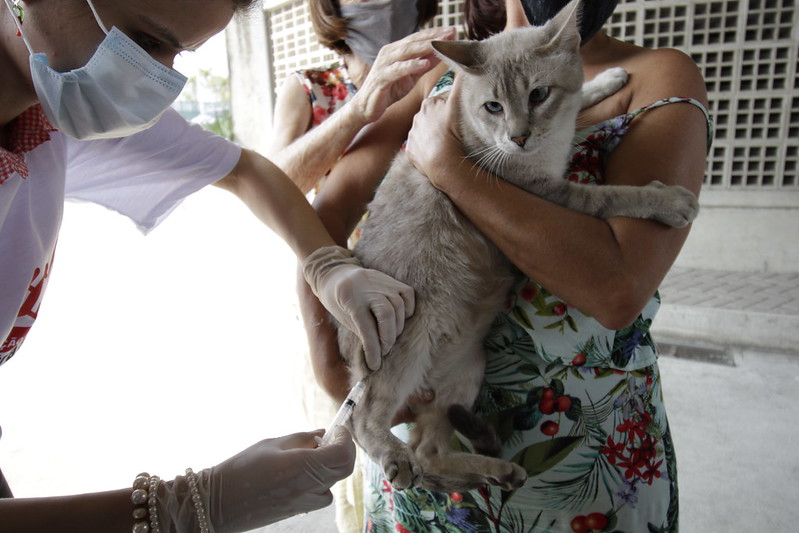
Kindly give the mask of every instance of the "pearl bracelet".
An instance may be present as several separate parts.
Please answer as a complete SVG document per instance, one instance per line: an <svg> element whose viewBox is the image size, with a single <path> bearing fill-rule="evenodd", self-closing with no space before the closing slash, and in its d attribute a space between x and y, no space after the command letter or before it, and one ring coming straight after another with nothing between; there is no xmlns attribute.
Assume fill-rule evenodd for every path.
<svg viewBox="0 0 799 533"><path fill-rule="evenodd" d="M195 510L197 515L198 525L201 533L210 533L208 521L206 513L204 509L197 482L197 476L191 468L187 468L185 472Z"/></svg>
<svg viewBox="0 0 799 533"><path fill-rule="evenodd" d="M157 502L157 489L160 478L157 476L151 476L147 473L141 473L135 479L133 483L133 490L131 494L131 500L134 506L133 515L134 523L132 529L132 533L160 533L160 524L158 519Z"/></svg>

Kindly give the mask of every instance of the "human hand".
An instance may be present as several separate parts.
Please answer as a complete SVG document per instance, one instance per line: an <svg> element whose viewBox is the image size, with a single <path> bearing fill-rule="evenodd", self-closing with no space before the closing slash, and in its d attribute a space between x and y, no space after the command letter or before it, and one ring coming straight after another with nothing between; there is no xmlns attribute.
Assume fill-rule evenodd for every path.
<svg viewBox="0 0 799 533"><path fill-rule="evenodd" d="M452 169L464 158L462 145L457 126L460 120L459 97L459 76L456 75L453 86L446 98L439 97L427 98L423 101L420 111L414 116L412 128L409 132L406 147L406 152L414 166L429 179L436 188L442 189L442 180L450 172L438 172L439 169Z"/></svg>
<svg viewBox="0 0 799 533"><path fill-rule="evenodd" d="M361 114L365 123L371 123L380 118L387 108L405 96L415 85L419 78L439 62L430 44L434 40L449 40L455 37L455 28L433 28L417 32L383 47L380 51L366 78L350 104Z"/></svg>
<svg viewBox="0 0 799 533"><path fill-rule="evenodd" d="M330 486L352 473L355 459L355 446L348 431L342 427L336 427L332 441L324 447L318 447L314 437L317 433L298 433L274 439L264 440L211 469L209 479L210 503L210 519L217 533L246 531L269 524L299 513L307 512L327 506L333 501Z"/></svg>
<svg viewBox="0 0 799 533"><path fill-rule="evenodd" d="M303 261L303 274L313 292L333 316L346 327L358 335L363 345L366 366L373 371L381 367L383 356L389 351L404 328L405 320L413 314L415 301L412 288L379 271L364 268L348 249L337 246L319 248Z"/></svg>
<svg viewBox="0 0 799 533"><path fill-rule="evenodd" d="M352 473L355 459L355 446L348 431L343 427L336 427L333 442L319 448L314 438L321 432L298 433L259 442L216 466L194 475L199 501L216 533L233 533L252 530L278 521L293 515L318 509L329 505L332 500L330 486ZM158 491L158 507L161 530L182 533L200 530L189 475L178 477L171 483L162 483Z"/></svg>

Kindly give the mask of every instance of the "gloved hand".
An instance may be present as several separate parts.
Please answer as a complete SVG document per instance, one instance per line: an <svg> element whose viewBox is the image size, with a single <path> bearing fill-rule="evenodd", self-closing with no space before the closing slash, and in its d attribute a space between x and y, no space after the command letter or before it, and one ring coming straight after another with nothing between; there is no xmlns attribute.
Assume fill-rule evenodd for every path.
<svg viewBox="0 0 799 533"><path fill-rule="evenodd" d="M264 440L216 466L196 474L199 495L209 522L209 528L212 533L235 533L255 529L297 514L312 511L329 505L332 501L330 486L352 473L355 457L355 446L348 431L342 426L337 426L331 443L318 448L314 436L320 433L297 433L278 438ZM161 484L158 490L158 508L161 531L170 531L170 525L179 533L199 532L196 509L186 477L179 476L173 482Z"/></svg>
<svg viewBox="0 0 799 533"><path fill-rule="evenodd" d="M348 249L337 246L326 246L318 249L309 255L302 264L304 277L319 300L335 318L359 337L363 345L366 365L371 371L380 368L383 356L389 351L404 328L405 320L413 314L415 301L412 288L379 271L364 268Z"/></svg>

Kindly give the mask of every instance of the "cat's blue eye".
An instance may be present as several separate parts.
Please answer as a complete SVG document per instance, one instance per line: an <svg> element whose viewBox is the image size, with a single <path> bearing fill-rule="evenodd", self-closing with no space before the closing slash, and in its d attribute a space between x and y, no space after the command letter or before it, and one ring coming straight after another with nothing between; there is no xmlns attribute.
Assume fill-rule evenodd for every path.
<svg viewBox="0 0 799 533"><path fill-rule="evenodd" d="M550 87L537 87L531 91L529 99L531 103L539 103L545 100L548 96L550 92Z"/></svg>
<svg viewBox="0 0 799 533"><path fill-rule="evenodd" d="M495 101L489 101L484 104L484 108L491 114L496 114L502 112L503 108L501 104Z"/></svg>

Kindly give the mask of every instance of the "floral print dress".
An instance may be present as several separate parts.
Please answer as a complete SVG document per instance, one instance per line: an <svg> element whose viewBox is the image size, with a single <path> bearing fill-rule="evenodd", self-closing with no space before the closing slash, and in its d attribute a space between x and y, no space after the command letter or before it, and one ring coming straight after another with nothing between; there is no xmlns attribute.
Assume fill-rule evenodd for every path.
<svg viewBox="0 0 799 533"><path fill-rule="evenodd" d="M656 292L632 325L618 332L603 327L595 319L564 302L529 277L517 282L506 309L497 317L485 342L488 367L475 409L495 427L503 444L503 457L526 468L529 477L524 487L508 492L486 486L468 493L439 493L423 490L394 491L378 465L369 461L365 468L365 530L372 532L487 532L495 533L596 532L667 532L678 531L678 500L676 460L664 407L656 347L649 331L661 300ZM706 114L711 139L711 122L702 104L689 98L670 98L577 132L567 179L589 186L602 184L604 160L619 143L637 116L660 106L681 103L696 105ZM407 437L408 425L393 428L400 437ZM445 78L435 90L445 90L449 84Z"/></svg>
<svg viewBox="0 0 799 533"><path fill-rule="evenodd" d="M356 92L356 88L352 81L345 65L337 62L323 69L308 69L296 71L294 74L303 86L312 108L313 123L312 127L317 126L352 99Z"/></svg>

